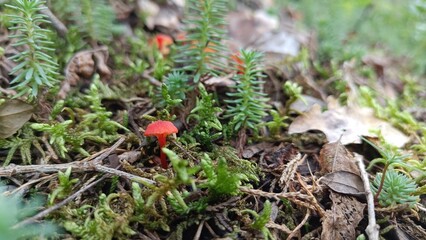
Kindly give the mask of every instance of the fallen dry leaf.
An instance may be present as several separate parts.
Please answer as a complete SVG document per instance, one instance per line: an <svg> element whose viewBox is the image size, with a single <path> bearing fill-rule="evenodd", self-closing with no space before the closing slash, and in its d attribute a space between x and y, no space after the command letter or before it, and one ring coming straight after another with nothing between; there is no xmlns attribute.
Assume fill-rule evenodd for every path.
<svg viewBox="0 0 426 240"><path fill-rule="evenodd" d="M168 2L164 4L158 4L154 1L146 0L137 0L137 10L139 14L144 16L146 26L152 30L159 27L169 29L167 30L173 31L179 29L180 23L179 16L183 8L182 1Z"/></svg>
<svg viewBox="0 0 426 240"><path fill-rule="evenodd" d="M204 81L204 84L209 87L231 87L236 85L235 81L234 81L231 79L233 75L234 74L229 74L229 75L217 77L215 76L209 78L208 80Z"/></svg>
<svg viewBox="0 0 426 240"><path fill-rule="evenodd" d="M365 196L365 191L364 186L362 180L360 176L350 172L344 171L335 171L324 176L320 178L320 182L324 184L335 192L348 195L357 196Z"/></svg>
<svg viewBox="0 0 426 240"><path fill-rule="evenodd" d="M321 170L321 172L325 174L337 171L346 171L355 174L359 176L360 175L358 167L357 167L355 159L352 153L346 149L344 145L339 142L332 143L328 143L323 146L320 152L319 163Z"/></svg>
<svg viewBox="0 0 426 240"><path fill-rule="evenodd" d="M326 103L320 99L313 97L314 96L304 95L303 94L301 95L303 99L304 100L298 99L290 105L290 109L297 112L305 112L312 108L313 105L317 104L321 106L321 107L325 107L326 105Z"/></svg>
<svg viewBox="0 0 426 240"><path fill-rule="evenodd" d="M321 239L343 240L356 238L356 233L355 229L364 216L363 211L365 207L365 204L359 202L356 198L335 193L331 192L330 197L333 203L331 209L326 211L325 215L322 219L322 230Z"/></svg>
<svg viewBox="0 0 426 240"><path fill-rule="evenodd" d="M315 105L308 111L299 116L293 121L289 127L289 134L305 132L311 130L320 130L325 134L329 142L334 142L339 141L344 145L352 143L361 143L361 136L370 137L376 137L378 136L369 130L381 130L381 133L387 142L398 147L401 147L409 141L408 137L388 123L375 117L372 109L353 106L339 106L334 99L329 99L328 110L322 112L320 105Z"/></svg>
<svg viewBox="0 0 426 240"><path fill-rule="evenodd" d="M307 35L301 32L298 32L291 28L291 24L285 27L281 25L278 18L269 14L265 10L248 11L247 10L228 13L227 19L229 23L228 28L230 39L229 43L231 51L235 51L241 48L253 48L265 53L265 61L272 63L282 60L286 56L296 56L299 52L300 46L307 42Z"/></svg>
<svg viewBox="0 0 426 240"><path fill-rule="evenodd" d="M90 79L95 72L99 73L101 79L109 80L112 74L106 63L108 59L108 49L105 45L96 49L90 50L81 51L75 54L70 60L67 65L65 69L65 79L62 83L60 90L58 94L59 98L64 99L67 95L71 88L77 86L81 82Z"/></svg>
<svg viewBox="0 0 426 240"><path fill-rule="evenodd" d="M19 130L31 117L34 109L33 106L23 101L16 99L8 100L0 105L0 138L6 138L11 136Z"/></svg>
<svg viewBox="0 0 426 240"><path fill-rule="evenodd" d="M268 156L268 162L271 162L273 167L281 166L296 158L300 159L301 155L301 154L297 148L294 144L287 144L284 146L280 147L273 152L272 152L270 156Z"/></svg>
<svg viewBox="0 0 426 240"><path fill-rule="evenodd" d="M242 156L247 159L248 159L259 153L264 151L266 149L271 149L269 148L273 147L273 143L266 142L262 142L260 143L254 144L246 147L244 148Z"/></svg>

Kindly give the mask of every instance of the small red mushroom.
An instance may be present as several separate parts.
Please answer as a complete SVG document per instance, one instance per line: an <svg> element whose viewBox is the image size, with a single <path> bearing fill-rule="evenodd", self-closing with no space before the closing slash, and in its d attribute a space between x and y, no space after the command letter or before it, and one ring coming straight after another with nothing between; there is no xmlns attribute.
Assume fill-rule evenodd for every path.
<svg viewBox="0 0 426 240"><path fill-rule="evenodd" d="M173 40L170 36L163 34L157 34L154 39L154 43L160 52L160 53L164 55L168 55L170 51L169 46L169 45L173 44Z"/></svg>
<svg viewBox="0 0 426 240"><path fill-rule="evenodd" d="M166 121L158 120L148 125L145 131L144 136L156 136L158 140L160 148L160 152L161 166L166 169L168 166L165 153L161 150L165 145L166 143L166 139L169 134L176 133L178 132L178 129L174 126L172 122L168 121Z"/></svg>

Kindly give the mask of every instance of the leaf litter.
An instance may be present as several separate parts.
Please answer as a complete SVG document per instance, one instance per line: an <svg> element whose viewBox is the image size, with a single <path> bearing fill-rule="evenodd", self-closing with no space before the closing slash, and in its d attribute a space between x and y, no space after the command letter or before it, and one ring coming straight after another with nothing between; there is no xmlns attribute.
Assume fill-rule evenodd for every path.
<svg viewBox="0 0 426 240"><path fill-rule="evenodd" d="M292 109L303 113L293 119L286 134L292 135L284 140L268 140L242 147L242 157L259 164L262 177L262 181L251 189L241 188L245 195L232 198L215 206L208 206L207 217L199 222L198 229L207 236L220 236L233 231L234 224L244 224L241 235L247 239L261 236L247 226L254 220L240 214L238 205L256 209L258 213L266 199L273 201L273 213L267 226L277 240L290 236L314 236L324 239L355 239L365 225L361 222L364 217L364 187L352 153L344 145L362 142L360 137L379 137L371 130L378 130L386 141L397 147L402 147L410 141L409 137L385 121L377 118L371 109L359 107L353 104L346 106L339 105L335 99L329 97L327 105L313 96L308 106L300 103L293 105ZM307 36L305 32L297 32L285 29L279 19L262 9L254 11L241 11L228 14L230 26L230 49L237 49L243 47L255 48L268 53L266 61L276 63L288 56L297 56L302 48L308 46ZM99 52L95 49L75 53L66 68L66 79L61 89L61 98L65 98L73 88L78 88L82 84L92 81L93 75L98 72L104 80L111 77L108 61L109 53L105 48ZM161 4L155 1L139 0L136 7L140 14L146 14L146 27L152 31L160 29L168 33L179 32L182 1L165 1ZM111 167L116 168L152 179L158 176L159 169L138 168L133 165L146 158L148 149L144 146L139 150L111 147L111 151L120 152L118 159L111 163L112 155L109 159ZM14 134L32 117L33 108L17 102L9 102L2 106L14 109L14 113L2 113L6 117L16 121L5 123L2 137L6 137ZM318 146L303 146L303 149L287 142L296 141L296 133L303 134L311 130L318 130L324 133L329 143ZM177 226L164 226L160 231L142 230L139 234L147 239L163 239L164 233L171 230L170 237L182 237L183 226L191 221L184 221ZM393 66L390 62L364 58L365 64L373 66L381 77ZM209 78L205 83L213 87L232 87L235 83L229 76ZM409 220L404 220L397 227L398 235L403 236L417 225ZM204 192L198 192L185 199L187 203L203 196ZM124 193L126 182L120 182L118 186ZM93 155L99 165L103 160ZM306 224L310 226L309 230L301 228ZM146 122L142 119L138 119L141 126ZM390 95L396 93L395 89L391 89ZM194 226L189 226L190 231L195 231ZM145 108L141 110L148 112L152 110ZM165 202L161 198L161 203L164 208ZM125 175L118 175L127 181ZM130 7L125 13L132 12ZM303 74L296 71L292 74ZM3 120L0 115L0 125ZM114 203L122 210L118 203ZM176 217L176 221L183 220ZM134 130L139 130L137 125Z"/></svg>
<svg viewBox="0 0 426 240"><path fill-rule="evenodd" d="M323 111L322 110L320 105L315 105L310 109L299 116L289 125L289 134L300 133L306 132L310 130L318 130L323 132L326 136L329 142L334 142L339 141L343 144L362 143L361 137L378 137L374 131L380 130L380 132L389 143L398 147L402 147L409 142L410 138L387 122L376 118L372 109L358 106L340 106L335 99L328 98L327 110Z"/></svg>

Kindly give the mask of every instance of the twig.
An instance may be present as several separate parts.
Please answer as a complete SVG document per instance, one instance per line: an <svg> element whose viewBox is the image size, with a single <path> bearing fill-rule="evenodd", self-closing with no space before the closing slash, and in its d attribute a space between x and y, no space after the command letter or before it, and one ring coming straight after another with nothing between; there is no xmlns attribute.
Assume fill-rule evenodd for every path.
<svg viewBox="0 0 426 240"><path fill-rule="evenodd" d="M285 233L286 234L291 234L292 232L286 225L282 224L278 224L272 221L268 222L265 226L269 228L272 228L277 229Z"/></svg>
<svg viewBox="0 0 426 240"><path fill-rule="evenodd" d="M312 192L308 190L308 188L306 184L302 179L300 174L298 173L297 172L297 177L299 182L304 190L308 193L308 195L312 197L312 203L320 216L323 217L325 216L325 211L321 207L317 201L317 199L313 196Z"/></svg>
<svg viewBox="0 0 426 240"><path fill-rule="evenodd" d="M20 222L13 226L14 229L16 229L24 226L28 224L32 223L58 209L65 205L77 197L84 192L103 180L108 176L104 174L104 176L80 189L76 192L65 199L61 202L53 206L42 211L35 215Z"/></svg>
<svg viewBox="0 0 426 240"><path fill-rule="evenodd" d="M148 79L149 82L155 86L159 87L163 84L160 81L151 76L150 76L148 72L144 72L142 75L143 78Z"/></svg>
<svg viewBox="0 0 426 240"><path fill-rule="evenodd" d="M296 233L303 227L309 218L310 216L310 209L307 209L307 212L304 218L299 224L299 225L295 227L297 228L294 228L292 232L287 238L287 240L291 240Z"/></svg>
<svg viewBox="0 0 426 240"><path fill-rule="evenodd" d="M112 168L107 167L102 165L96 165L95 167L98 172L108 173L114 175L129 179L129 180L137 182L143 184L148 187L152 187L156 182L152 180L138 176L119 170Z"/></svg>
<svg viewBox="0 0 426 240"><path fill-rule="evenodd" d="M10 191L10 195L16 194L18 192L22 191L31 185L51 178L56 177L56 174L51 174L53 175L48 175L43 177L37 178L28 182L27 182L24 184L15 189L11 192Z"/></svg>
<svg viewBox="0 0 426 240"><path fill-rule="evenodd" d="M123 135L118 141L106 151L104 152L93 160L94 163L96 164L100 162L107 157L113 152L124 142L125 138Z"/></svg>
<svg viewBox="0 0 426 240"><path fill-rule="evenodd" d="M53 159L53 160L57 161L59 159L57 155L50 144L46 137L47 136L43 136L41 140L42 140L42 141L46 147L48 151Z"/></svg>
<svg viewBox="0 0 426 240"><path fill-rule="evenodd" d="M312 196L305 195L301 193L297 192L279 193L273 193L255 189L251 189L244 187L240 187L239 190L248 194L250 194L264 197L274 199L287 199L296 204L307 208L315 211L319 211L318 210L314 205L315 200L314 200Z"/></svg>
<svg viewBox="0 0 426 240"><path fill-rule="evenodd" d="M199 225L197 229L196 234L194 236L193 240L199 240L201 235L202 231L205 221L204 219Z"/></svg>
<svg viewBox="0 0 426 240"><path fill-rule="evenodd" d="M83 162L70 162L72 163L60 164L55 164L33 165L14 165L12 164L6 167L0 167L0 177L7 177L19 174L39 172L40 173L54 173L60 171L64 171L72 166L73 172L83 172L94 171L93 165Z"/></svg>
<svg viewBox="0 0 426 240"><path fill-rule="evenodd" d="M51 23L61 37L66 37L68 30L64 24L53 14L47 6L43 6L46 8L41 9L40 12L48 17Z"/></svg>
<svg viewBox="0 0 426 240"><path fill-rule="evenodd" d="M204 223L204 225L209 232L213 237L214 238L219 238L219 235L216 234L213 229L208 223L206 220Z"/></svg>
<svg viewBox="0 0 426 240"><path fill-rule="evenodd" d="M368 219L369 223L366 229L366 235L367 233L369 239L372 240L378 240L379 238L379 231L380 227L376 222L374 204L374 198L370 188L370 186L367 172L366 172L364 163L363 162L363 157L360 155L355 153L355 157L361 176L363 182L367 200L368 212Z"/></svg>
<svg viewBox="0 0 426 240"><path fill-rule="evenodd" d="M199 161L191 154L180 144L176 141L174 140L170 141L181 150L194 161L197 162Z"/></svg>
<svg viewBox="0 0 426 240"><path fill-rule="evenodd" d="M150 187L157 182L155 181L115 169L107 167L102 165L102 160L106 158L122 143L126 138L122 137L112 146L108 149L92 160L88 161L83 160L69 163L61 164L34 165L10 165L6 167L0 167L0 177L5 176L10 176L18 174L39 172L44 173L55 173L59 171L64 171L71 167L74 173L81 172L85 172L96 171L115 175L126 178L130 180L138 182L143 184L148 187Z"/></svg>

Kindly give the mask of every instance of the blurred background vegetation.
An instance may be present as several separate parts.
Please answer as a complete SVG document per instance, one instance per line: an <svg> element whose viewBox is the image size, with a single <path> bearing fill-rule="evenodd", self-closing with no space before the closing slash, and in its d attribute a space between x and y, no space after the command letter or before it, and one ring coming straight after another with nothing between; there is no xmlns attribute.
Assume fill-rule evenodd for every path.
<svg viewBox="0 0 426 240"><path fill-rule="evenodd" d="M383 51L392 56L396 56L410 59L411 67L423 75L426 71L426 59L424 55L426 48L426 0L420 0L324 0L320 1L314 0L276 0L276 4L282 7L289 7L301 13L304 27L314 30L317 35L319 44L318 49L318 55L321 60L333 59L338 60L345 60L355 57L360 57L372 51Z"/></svg>

